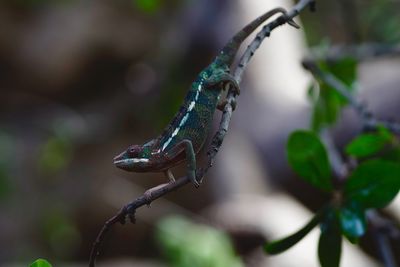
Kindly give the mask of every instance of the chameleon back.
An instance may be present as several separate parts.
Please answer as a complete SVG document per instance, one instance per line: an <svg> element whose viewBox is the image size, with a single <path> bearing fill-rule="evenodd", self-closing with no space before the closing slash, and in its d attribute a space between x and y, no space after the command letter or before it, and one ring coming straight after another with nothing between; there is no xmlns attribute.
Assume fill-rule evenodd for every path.
<svg viewBox="0 0 400 267"><path fill-rule="evenodd" d="M166 128L159 138L159 145L162 151L166 152L184 139L187 139L191 141L195 152L199 151L207 138L211 125L213 117L222 89L221 85L217 85L216 88L204 88L204 83L211 75L216 67L215 64L211 64L210 66L203 70L192 84L183 104L171 123Z"/></svg>

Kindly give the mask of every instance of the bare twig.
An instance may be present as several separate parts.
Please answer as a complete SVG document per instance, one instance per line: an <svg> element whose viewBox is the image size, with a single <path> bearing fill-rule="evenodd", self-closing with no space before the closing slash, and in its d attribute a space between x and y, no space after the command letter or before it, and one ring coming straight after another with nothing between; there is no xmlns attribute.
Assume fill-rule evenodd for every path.
<svg viewBox="0 0 400 267"><path fill-rule="evenodd" d="M106 234L114 224L119 223L124 224L128 216L133 223L135 220L135 214L137 209L148 204L172 191L176 190L189 183L190 181L188 177L185 176L180 178L175 182L160 186L157 187L151 190L151 194L145 194L141 196L121 209L118 213L106 222L97 237L92 247L89 264L90 267L94 267L95 265L96 259L99 254L100 246ZM290 10L286 16L281 16L266 25L248 47L240 60L240 62L234 73L235 79L240 83L244 71L255 52L262 42L264 38L269 36L272 30L286 23L294 17L298 15L300 11L309 6L313 9L315 5L315 0L300 0L291 11ZM225 107L221 119L218 130L214 136L208 152L208 163L206 167L198 170L196 173L197 180L201 181L205 174L213 164L214 159L220 148L224 138L228 130L231 118L236 101L236 96L232 90L229 90Z"/></svg>
<svg viewBox="0 0 400 267"><path fill-rule="evenodd" d="M378 119L373 116L372 115L361 102L360 102L351 94L349 89L347 85L346 85L332 74L324 72L320 69L314 61L310 60L304 60L303 63L304 68L311 72L316 78L321 80L328 85L335 89L341 96L345 98L353 109L355 109L358 114L361 118L363 125L366 129L375 129L381 126L385 127L393 133L400 134L400 123L387 121Z"/></svg>

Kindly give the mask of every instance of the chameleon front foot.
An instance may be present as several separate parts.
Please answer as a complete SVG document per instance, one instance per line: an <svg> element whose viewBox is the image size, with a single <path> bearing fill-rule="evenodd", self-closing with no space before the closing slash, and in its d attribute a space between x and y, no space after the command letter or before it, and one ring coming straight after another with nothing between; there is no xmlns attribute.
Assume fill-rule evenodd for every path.
<svg viewBox="0 0 400 267"><path fill-rule="evenodd" d="M189 179L194 185L197 189L200 185L199 181L197 181L195 171L188 171L187 175Z"/></svg>
<svg viewBox="0 0 400 267"><path fill-rule="evenodd" d="M145 192L143 195L146 201L147 205L151 206L150 205L153 200L153 193L156 191L160 190L160 189L169 185L172 183L175 183L175 181L171 181L168 183L164 183L149 189L146 191Z"/></svg>
<svg viewBox="0 0 400 267"><path fill-rule="evenodd" d="M170 182L175 182L175 178L174 176L170 170L169 168L168 170L164 171L164 175L168 178Z"/></svg>

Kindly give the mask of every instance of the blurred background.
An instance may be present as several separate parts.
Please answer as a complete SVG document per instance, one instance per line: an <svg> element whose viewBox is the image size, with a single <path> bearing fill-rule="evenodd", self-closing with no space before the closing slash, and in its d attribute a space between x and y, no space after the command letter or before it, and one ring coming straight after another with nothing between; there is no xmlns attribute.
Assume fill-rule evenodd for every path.
<svg viewBox="0 0 400 267"><path fill-rule="evenodd" d="M245 24L267 10L277 6L291 7L294 2L282 0L200 0L196 1L174 0L1 0L0 8L0 266L26 266L38 257L46 258L55 266L87 266L91 245L106 219L113 215L125 204L139 196L147 189L166 181L162 174L127 173L114 167L111 159L131 144L141 144L158 135L177 111L189 85L199 71L208 64L228 39ZM336 1L318 1L317 13L304 12L296 21L303 27L299 30L286 26L276 29L260 48L246 71L238 104L227 136L215 164L198 190L189 185L137 211L137 223L114 227L104 242L98 266L205 266L192 258L207 259L210 266L300 266L318 266L316 255L318 228L287 253L272 257L265 256L261 246L265 241L282 237L301 227L328 197L296 177L288 166L285 155L285 145L288 134L295 129L310 127L311 108L305 93L312 78L301 69L301 60L322 51L326 53L359 52L361 61L358 70L359 96L378 117L400 120L400 62L398 54L383 55L369 52L368 48L382 48L396 46L400 40L400 0L340 0ZM362 239L360 248L346 243L343 251L342 266L380 266L379 254L373 242L368 237ZM352 110L346 109L334 130L336 144L341 147L359 132L361 126ZM386 211L398 223L400 219L400 201L399 197ZM177 177L185 172L179 166L174 172ZM215 113L215 126L219 123L220 113ZM398 241L394 246L399 253L400 245Z"/></svg>

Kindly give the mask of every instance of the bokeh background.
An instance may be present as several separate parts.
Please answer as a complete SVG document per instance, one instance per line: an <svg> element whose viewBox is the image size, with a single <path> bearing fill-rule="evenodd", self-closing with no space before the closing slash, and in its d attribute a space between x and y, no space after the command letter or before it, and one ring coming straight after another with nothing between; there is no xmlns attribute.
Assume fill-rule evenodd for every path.
<svg viewBox="0 0 400 267"><path fill-rule="evenodd" d="M176 112L190 83L201 69L208 64L227 40L241 27L265 11L277 6L291 7L292 1L230 0L168 0L1 0L0 8L0 266L26 266L38 257L46 258L55 266L86 266L92 242L105 221L125 204L139 196L147 189L166 181L162 174L146 174L126 173L113 167L112 158L129 145L143 143L159 134ZM285 156L285 145L288 134L295 129L309 127L311 108L306 96L306 90L312 78L301 69L301 59L322 51L334 51L340 46L395 46L400 40L400 2L393 0L340 0L336 1L318 1L317 13L304 12L298 21L302 26L301 31L285 26L278 29L261 46L247 70L238 104L230 129L214 165L199 190L190 185L153 203L151 207L139 209L136 225L115 226L106 239L99 260L99 266L196 266L190 256L210 258L215 266L317 266L316 252L318 229L287 253L272 257L265 256L260 246L265 242L288 234L302 226L328 197L297 178L288 167ZM365 54L358 69L359 96L378 117L400 120L400 61L397 53L383 56ZM377 250L370 238L363 238L359 247L346 244L343 250L342 266L380 266ZM334 130L336 144L341 147L357 134L361 126L351 109L346 109ZM400 220L400 198L386 210L398 224ZM177 264L175 254L188 255L188 262ZM399 261L400 246L398 241L394 246ZM178 167L173 173L184 174L184 169ZM216 112L216 126L220 115Z"/></svg>

